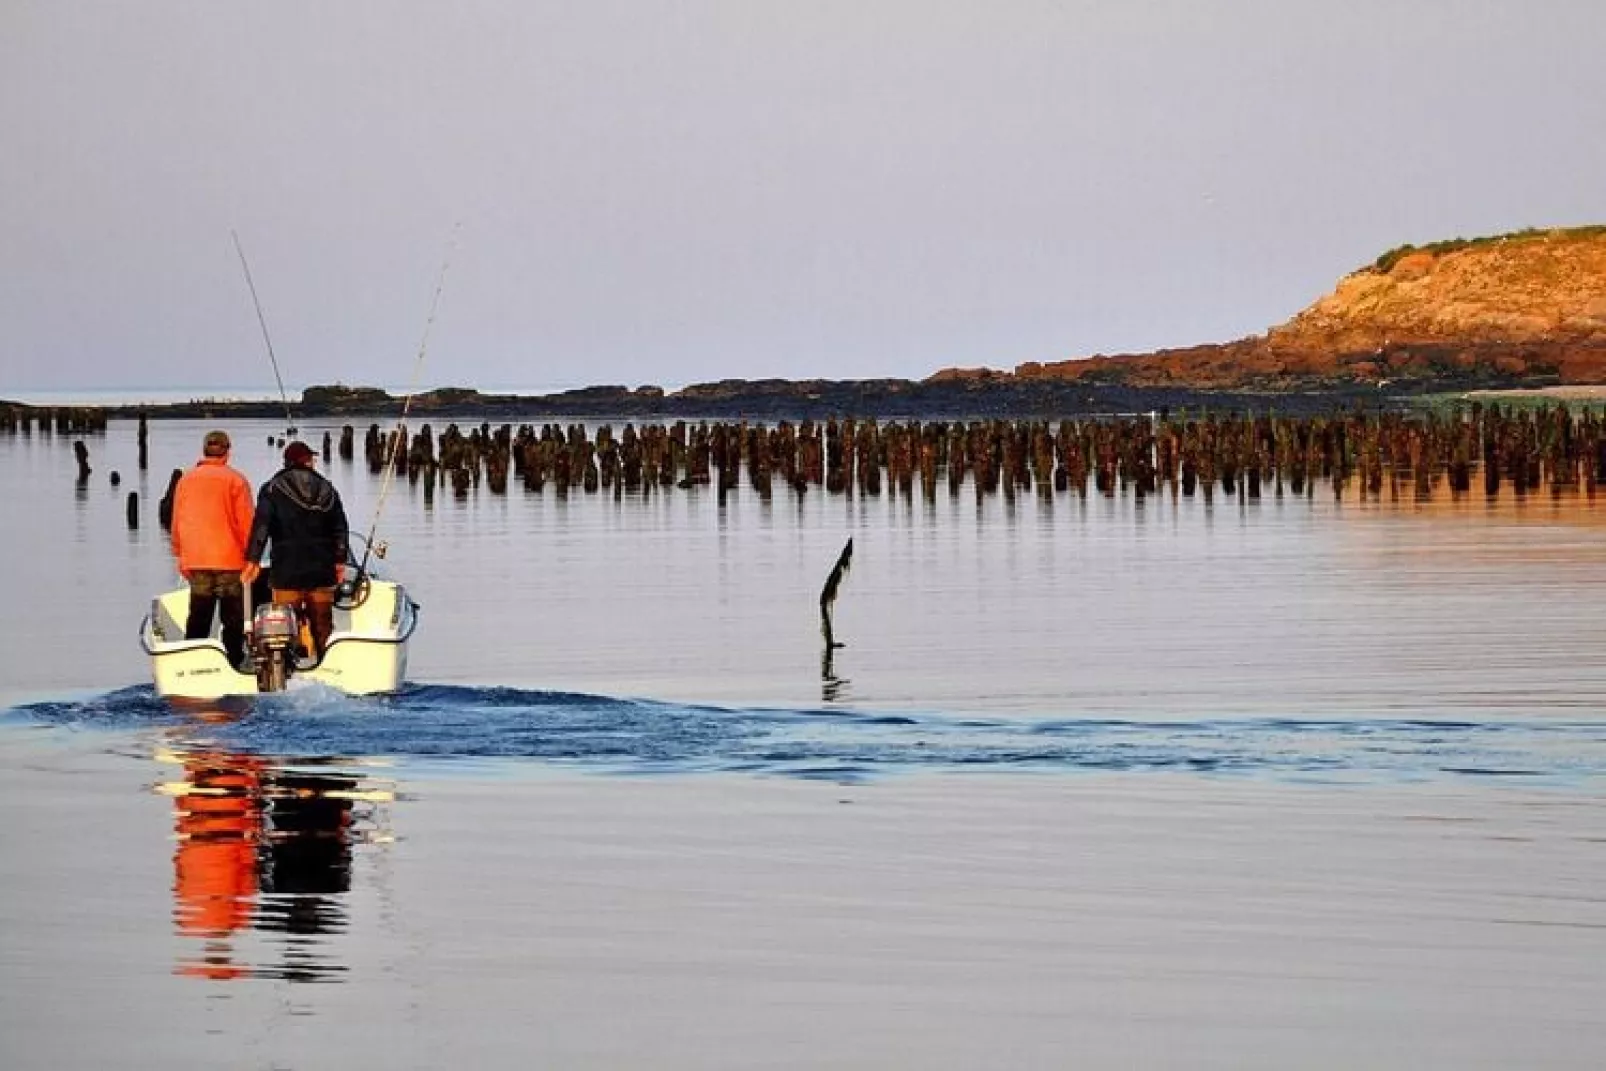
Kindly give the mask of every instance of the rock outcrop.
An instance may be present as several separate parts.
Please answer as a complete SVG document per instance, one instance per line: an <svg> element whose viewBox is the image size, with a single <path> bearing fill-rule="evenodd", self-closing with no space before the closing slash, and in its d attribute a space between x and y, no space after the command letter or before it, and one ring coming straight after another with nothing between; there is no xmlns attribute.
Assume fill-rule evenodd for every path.
<svg viewBox="0 0 1606 1071"><path fill-rule="evenodd" d="M774 419L849 415L883 417L1045 416L1192 408L1299 413L1386 400L1390 395L1476 388L1606 383L1606 225L1399 247L1341 280L1334 291L1263 336L1149 353L1023 364L1012 370L946 369L923 380L721 380L667 392L658 386L595 386L540 396L485 394L464 386L424 392L409 401L411 418L702 417ZM304 416L394 416L402 400L372 387L309 387L298 408ZM192 416L273 416L282 410L274 403L263 401L112 408L111 415Z"/></svg>
<svg viewBox="0 0 1606 1071"><path fill-rule="evenodd" d="M1364 384L1424 389L1606 382L1606 225L1400 247L1344 278L1332 292L1267 334L1217 345L1017 366L1013 377L1208 389L1298 390ZM999 373L945 369L932 380L998 377Z"/></svg>

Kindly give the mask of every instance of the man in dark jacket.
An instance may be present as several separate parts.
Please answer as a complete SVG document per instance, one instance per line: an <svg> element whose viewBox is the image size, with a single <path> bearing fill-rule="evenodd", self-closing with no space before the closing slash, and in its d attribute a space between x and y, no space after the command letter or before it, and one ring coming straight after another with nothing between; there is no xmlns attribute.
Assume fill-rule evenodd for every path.
<svg viewBox="0 0 1606 1071"><path fill-rule="evenodd" d="M242 578L249 585L261 571L260 561L270 541L272 546L271 576L274 602L295 606L308 623L314 657L321 660L333 627L332 612L339 571L348 554L348 523L339 494L330 482L313 469L314 453L306 443L294 440L284 450L284 468L260 488Z"/></svg>

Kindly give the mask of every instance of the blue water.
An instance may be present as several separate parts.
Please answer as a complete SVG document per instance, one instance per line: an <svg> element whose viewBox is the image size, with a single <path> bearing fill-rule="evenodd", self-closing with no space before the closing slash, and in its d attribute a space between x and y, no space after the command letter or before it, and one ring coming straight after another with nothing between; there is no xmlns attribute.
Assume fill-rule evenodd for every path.
<svg viewBox="0 0 1606 1071"><path fill-rule="evenodd" d="M3 715L9 723L138 738L159 732L166 747L257 755L283 763L381 757L398 761L415 772L448 773L454 766L509 774L528 760L612 774L738 773L854 783L916 770L1157 771L1324 782L1413 781L1443 778L1517 779L1527 784L1597 786L1606 775L1606 723L1582 721L1257 718L1141 721L1072 717L1026 721L936 713L887 714L835 708L795 709L702 706L562 692L414 684L396 696L355 699L315 685L252 701L226 714L214 711L205 719L168 705L144 685L85 698L24 704Z"/></svg>

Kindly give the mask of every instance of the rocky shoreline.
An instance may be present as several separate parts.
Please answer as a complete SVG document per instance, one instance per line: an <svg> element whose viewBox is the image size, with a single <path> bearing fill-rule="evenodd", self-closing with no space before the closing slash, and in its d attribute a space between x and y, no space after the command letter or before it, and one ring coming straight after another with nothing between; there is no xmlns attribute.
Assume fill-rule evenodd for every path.
<svg viewBox="0 0 1606 1071"><path fill-rule="evenodd" d="M671 393L655 387L598 386L541 395L493 394L466 388L444 388L413 396L408 410L413 419L539 420L557 417L668 420L699 418L771 421L842 417L888 419L966 419L1071 417L1188 410L1193 412L1315 414L1362 405L1368 408L1398 405L1403 397L1362 384L1304 391L1252 392L1191 389L1183 386L1154 387L1010 377L1006 379L731 381L693 385ZM399 415L406 400L376 387L319 386L308 388L293 406L297 419L339 418L388 419ZM186 402L91 407L107 419L272 418L284 415L279 401L198 399ZM0 408L43 415L52 408L0 401Z"/></svg>

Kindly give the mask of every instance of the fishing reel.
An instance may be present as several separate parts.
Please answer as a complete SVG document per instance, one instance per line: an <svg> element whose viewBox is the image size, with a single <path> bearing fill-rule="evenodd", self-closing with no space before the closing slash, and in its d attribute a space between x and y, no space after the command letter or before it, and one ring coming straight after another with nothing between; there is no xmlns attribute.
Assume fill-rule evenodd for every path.
<svg viewBox="0 0 1606 1071"><path fill-rule="evenodd" d="M349 611L357 608L365 603L370 593L371 586L368 573L363 567L352 563L349 567L350 573L336 585L333 606L337 609Z"/></svg>
<svg viewBox="0 0 1606 1071"><path fill-rule="evenodd" d="M348 611L356 609L365 603L371 591L370 576L363 562L367 558L359 559L348 550L347 576L336 585L333 605L337 609ZM388 545L381 541L369 544L369 551L377 558L384 559Z"/></svg>

